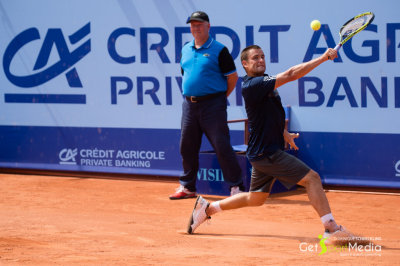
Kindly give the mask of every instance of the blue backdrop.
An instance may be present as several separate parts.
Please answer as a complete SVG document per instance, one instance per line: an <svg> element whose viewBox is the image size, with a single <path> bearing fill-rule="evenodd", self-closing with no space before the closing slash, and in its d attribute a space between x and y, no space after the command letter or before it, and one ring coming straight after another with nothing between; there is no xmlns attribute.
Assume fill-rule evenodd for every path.
<svg viewBox="0 0 400 266"><path fill-rule="evenodd" d="M62 0L58 1L48 0L0 0L0 52L2 61L0 75L0 167L161 175L178 176L182 170L179 149L182 81L179 60L181 47L192 38L186 19L194 10L205 10L210 17L212 37L225 44L233 56L239 75L244 75L239 56L241 50L249 44L259 44L266 53L267 72L273 75L318 56L338 42L338 32L343 23L360 12L371 11L376 15L373 24L344 45L335 61L325 63L300 80L286 84L278 89L285 105L291 105L290 130L300 133L297 156L319 172L325 184L400 188L400 127L399 118L400 102L400 36L399 1L389 0L382 4L372 0L336 1L337 6L346 4L346 9L327 10L324 4L316 0L310 0L306 6L302 1L288 0L279 1L271 5L261 0L238 1L234 4L230 1L158 0ZM241 85L239 81L235 90L229 98L228 119L241 119L246 117L241 94ZM232 140L234 145L243 143L243 125L231 124ZM322 24L320 31L311 31L309 23L318 18ZM209 144L205 141L202 150L210 150ZM249 16L245 11L254 5Z"/></svg>

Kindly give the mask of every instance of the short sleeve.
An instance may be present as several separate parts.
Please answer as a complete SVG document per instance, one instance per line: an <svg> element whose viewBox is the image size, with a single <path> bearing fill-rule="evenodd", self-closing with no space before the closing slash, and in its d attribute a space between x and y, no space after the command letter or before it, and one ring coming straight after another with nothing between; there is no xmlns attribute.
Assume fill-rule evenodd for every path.
<svg viewBox="0 0 400 266"><path fill-rule="evenodd" d="M219 54L218 61L221 71L225 76L230 74L236 72L236 68L234 62L234 61L231 55L226 47L224 47Z"/></svg>

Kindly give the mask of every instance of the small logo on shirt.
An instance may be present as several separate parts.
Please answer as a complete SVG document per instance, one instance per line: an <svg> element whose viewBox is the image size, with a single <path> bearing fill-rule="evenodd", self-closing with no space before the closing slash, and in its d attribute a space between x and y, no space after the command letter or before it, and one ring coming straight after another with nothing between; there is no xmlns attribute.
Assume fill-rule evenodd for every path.
<svg viewBox="0 0 400 266"><path fill-rule="evenodd" d="M202 55L205 57L209 57L211 55L207 53L206 53Z"/></svg>

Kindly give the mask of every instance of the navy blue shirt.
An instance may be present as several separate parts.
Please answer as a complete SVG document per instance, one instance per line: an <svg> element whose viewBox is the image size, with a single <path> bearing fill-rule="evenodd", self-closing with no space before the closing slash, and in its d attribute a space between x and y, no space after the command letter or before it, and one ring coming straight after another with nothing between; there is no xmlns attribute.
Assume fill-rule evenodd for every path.
<svg viewBox="0 0 400 266"><path fill-rule="evenodd" d="M183 77L183 95L188 96L202 96L227 91L227 75L234 73L236 70L233 59L228 50L224 45L209 37L207 41L198 49L195 48L194 40L186 44L182 49L181 62L180 61Z"/></svg>
<svg viewBox="0 0 400 266"><path fill-rule="evenodd" d="M279 149L284 150L284 139L283 134L285 126L285 112L282 105L280 97L275 87L276 78L265 74L264 76L256 77L251 77L245 76L243 79L242 90L242 94L244 98L246 111L248 117L250 134L247 152L247 156L250 161L256 161L273 154Z"/></svg>

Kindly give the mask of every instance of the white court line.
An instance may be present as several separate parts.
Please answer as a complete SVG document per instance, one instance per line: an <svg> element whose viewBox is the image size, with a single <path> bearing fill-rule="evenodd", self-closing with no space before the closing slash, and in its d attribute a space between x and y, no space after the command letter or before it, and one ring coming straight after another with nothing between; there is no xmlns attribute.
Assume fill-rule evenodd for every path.
<svg viewBox="0 0 400 266"><path fill-rule="evenodd" d="M368 194L385 195L387 195L400 196L400 193L382 192L374 192L360 191L356 191L340 190L326 190L324 191L330 192L347 193L353 193Z"/></svg>
<svg viewBox="0 0 400 266"><path fill-rule="evenodd" d="M212 239L216 240L214 239L230 240L247 240L249 239L243 238L231 238L227 237L211 236L195 236L198 238Z"/></svg>

